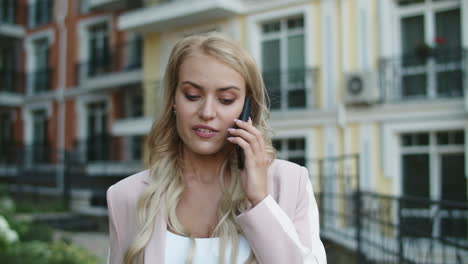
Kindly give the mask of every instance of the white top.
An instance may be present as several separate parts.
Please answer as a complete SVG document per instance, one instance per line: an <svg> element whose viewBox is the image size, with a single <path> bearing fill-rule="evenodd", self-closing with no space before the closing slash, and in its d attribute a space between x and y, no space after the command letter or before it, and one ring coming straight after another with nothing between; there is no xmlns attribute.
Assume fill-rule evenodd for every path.
<svg viewBox="0 0 468 264"><path fill-rule="evenodd" d="M166 231L165 263L178 264L185 264L189 252L190 244L190 238L175 234L169 231ZM195 251L192 264L216 264L220 262L218 260L219 256L219 242L220 238L195 238ZM250 255L250 248L248 243L244 236L239 236L239 246L238 250L237 263L244 263ZM231 249L232 249L230 240L228 242L225 255L225 263L230 263Z"/></svg>

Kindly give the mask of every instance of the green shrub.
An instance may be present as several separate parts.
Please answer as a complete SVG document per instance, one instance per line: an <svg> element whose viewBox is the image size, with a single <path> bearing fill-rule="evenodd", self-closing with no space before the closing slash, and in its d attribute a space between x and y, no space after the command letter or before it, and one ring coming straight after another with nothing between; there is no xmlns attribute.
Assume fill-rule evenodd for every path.
<svg viewBox="0 0 468 264"><path fill-rule="evenodd" d="M22 227L21 228L21 232L19 232L19 236L21 241L35 241L51 242L53 238L53 229L49 226L47 224L41 223L28 224L23 222L24 223ZM21 225L21 223L18 224Z"/></svg>
<svg viewBox="0 0 468 264"><path fill-rule="evenodd" d="M15 243L8 247L4 250L0 250L0 263L17 264L98 264L98 258L90 254L85 250L74 245L63 242L58 242L48 243L40 241L31 241L29 242Z"/></svg>
<svg viewBox="0 0 468 264"><path fill-rule="evenodd" d="M98 263L98 258L90 254L84 249L74 245L61 242L56 242L51 245L51 255L49 261L50 264L94 264Z"/></svg>

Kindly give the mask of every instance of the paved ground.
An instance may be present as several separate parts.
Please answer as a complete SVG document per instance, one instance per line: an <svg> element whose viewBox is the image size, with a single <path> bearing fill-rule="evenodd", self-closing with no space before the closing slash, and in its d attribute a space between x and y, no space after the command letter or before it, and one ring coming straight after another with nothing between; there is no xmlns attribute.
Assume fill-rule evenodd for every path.
<svg viewBox="0 0 468 264"><path fill-rule="evenodd" d="M109 238L107 233L93 232L75 232L57 231L55 235L57 239L58 238L63 237L70 239L74 243L88 250L97 256L101 259L101 263L106 263L107 257L108 252Z"/></svg>

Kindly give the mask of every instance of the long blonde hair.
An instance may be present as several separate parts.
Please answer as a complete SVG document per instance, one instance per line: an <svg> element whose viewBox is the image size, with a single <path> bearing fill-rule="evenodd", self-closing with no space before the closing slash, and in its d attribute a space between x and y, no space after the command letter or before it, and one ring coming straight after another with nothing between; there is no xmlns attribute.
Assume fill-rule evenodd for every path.
<svg viewBox="0 0 468 264"><path fill-rule="evenodd" d="M154 122L146 141L148 148L151 180L150 184L141 195L137 204L137 218L138 232L134 240L125 253L124 264L131 264L133 260L138 264L143 264L144 258L144 250L151 237L156 217L161 211L161 204L165 203L168 224L175 232L190 236L178 220L176 214L176 208L184 189L182 143L176 131L176 122L172 107L175 100L175 93L178 83L178 77L180 66L187 57L195 52L200 52L218 59L241 74L246 83L247 93L251 98L251 115L253 123L263 134L267 153L272 161L276 156L271 141L271 130L266 121L270 117L266 102L267 96L261 74L254 60L248 52L235 42L218 33L207 34L190 36L178 42L172 50L164 77L164 106L158 120ZM241 185L236 154L232 151L221 167L219 174L223 195L217 209L218 223L210 237L220 237L219 263L224 263L226 247L229 239L232 243L230 263L235 263L238 249L239 235L243 233L236 219L236 215L247 209L248 203ZM228 185L224 184L224 170L230 171L232 181ZM194 244L194 240L191 236L192 244L187 263L191 263ZM251 250L249 260L251 263L255 259Z"/></svg>

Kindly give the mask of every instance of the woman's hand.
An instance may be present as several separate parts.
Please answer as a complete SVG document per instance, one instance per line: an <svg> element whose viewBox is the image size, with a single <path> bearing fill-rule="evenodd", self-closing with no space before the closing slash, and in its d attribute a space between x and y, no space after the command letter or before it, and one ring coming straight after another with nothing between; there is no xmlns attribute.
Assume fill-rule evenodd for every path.
<svg viewBox="0 0 468 264"><path fill-rule="evenodd" d="M259 130L253 126L251 119L249 118L248 122L241 121L236 119L235 122L239 129L231 128L227 129L232 136L227 138L230 142L238 145L244 150L244 170L241 171L241 178L242 186L247 197L252 204L254 206L264 199L267 195L267 174L269 163L269 159L265 150L263 136Z"/></svg>

